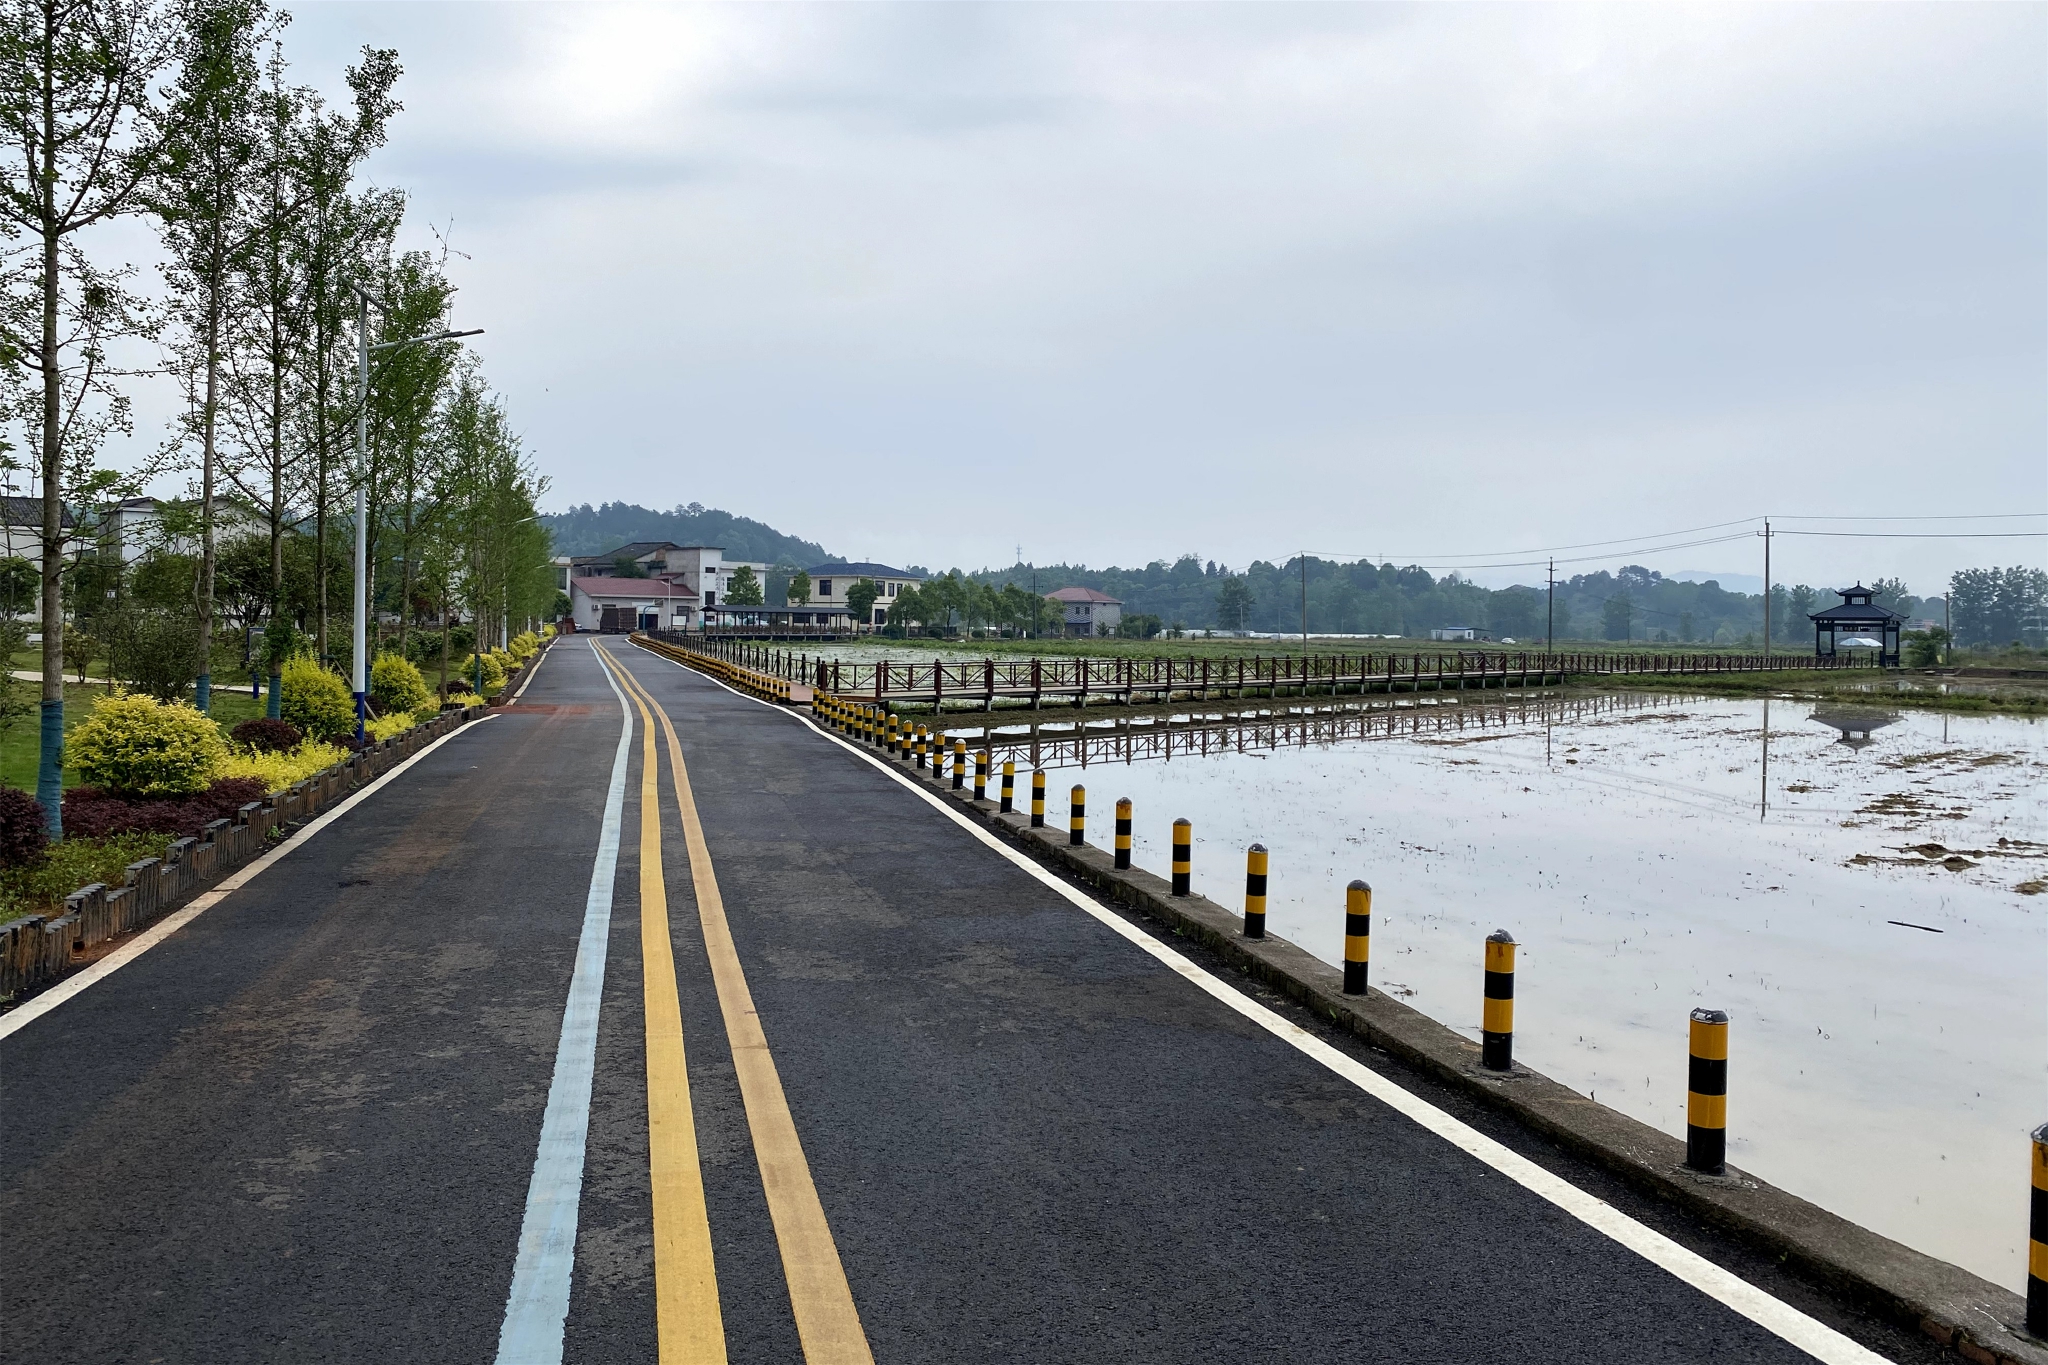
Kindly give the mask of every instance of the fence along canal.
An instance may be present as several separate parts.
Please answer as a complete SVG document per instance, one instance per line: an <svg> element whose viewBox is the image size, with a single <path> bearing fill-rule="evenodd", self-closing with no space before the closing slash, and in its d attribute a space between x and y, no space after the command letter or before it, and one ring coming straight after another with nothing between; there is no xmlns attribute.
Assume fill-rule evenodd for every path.
<svg viewBox="0 0 2048 1365"><path fill-rule="evenodd" d="M1079 707L1095 697L1132 704L1242 698L1411 692L1554 686L1571 676L1672 675L1871 667L1845 657L1679 654L1530 653L1388 653L1202 657L1052 657L852 662L741 640L679 632L649 632L647 637L691 655L745 668L844 698L858 697L886 705L974 703L990 711L998 699L1026 702L1036 710L1049 700Z"/></svg>

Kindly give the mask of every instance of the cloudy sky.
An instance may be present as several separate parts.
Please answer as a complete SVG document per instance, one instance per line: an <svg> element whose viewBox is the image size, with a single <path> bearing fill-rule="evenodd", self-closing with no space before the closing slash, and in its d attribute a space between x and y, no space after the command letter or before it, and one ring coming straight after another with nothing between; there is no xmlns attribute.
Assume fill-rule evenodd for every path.
<svg viewBox="0 0 2048 1365"><path fill-rule="evenodd" d="M641 5L313 4L298 8L287 44L302 78L326 85L364 42L400 50L405 108L373 173L411 191L415 222L453 225L459 309L562 506L586 501L699 502L759 518L852 557L970 567L1029 559L1132 563L1192 551L1233 565L1308 550L1432 562L1670 532L1768 514L1809 530L1950 530L1936 523L1796 523L1792 517L2014 513L2048 508L2048 7L2015 4L1698 6L1029 4ZM1928 592L1956 565L2041 561L2045 542L1803 538L1777 541L1779 576L1815 582L1896 572ZM1633 558L1663 569L1759 570L1752 539Z"/></svg>

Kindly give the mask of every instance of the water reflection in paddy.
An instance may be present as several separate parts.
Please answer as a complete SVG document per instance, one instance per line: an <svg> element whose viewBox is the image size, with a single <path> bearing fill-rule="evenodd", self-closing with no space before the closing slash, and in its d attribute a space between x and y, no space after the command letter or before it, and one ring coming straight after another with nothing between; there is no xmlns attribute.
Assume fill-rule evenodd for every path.
<svg viewBox="0 0 2048 1365"><path fill-rule="evenodd" d="M1047 784L1056 812L1073 780L1089 785L1090 842L1107 847L1116 798L1136 801L1135 861L1164 876L1171 819L1195 822L1197 890L1238 906L1244 846L1256 839L1272 850L1270 926L1333 964L1341 955L1342 886L1359 875L1375 886L1373 984L1476 1038L1483 935L1504 926L1519 938L1517 1059L1667 1132L1683 1135L1687 1011L1708 1004L1732 1013L1731 1160L1846 1217L2018 1290L2024 1279L2027 1129L2041 1121L2048 1029L2048 833L2042 798L2048 734L2035 720L1886 711L1862 706L1634 695L1448 703L1310 717L1281 713L1244 725L1093 725L1038 732L1038 760L1060 770Z"/></svg>

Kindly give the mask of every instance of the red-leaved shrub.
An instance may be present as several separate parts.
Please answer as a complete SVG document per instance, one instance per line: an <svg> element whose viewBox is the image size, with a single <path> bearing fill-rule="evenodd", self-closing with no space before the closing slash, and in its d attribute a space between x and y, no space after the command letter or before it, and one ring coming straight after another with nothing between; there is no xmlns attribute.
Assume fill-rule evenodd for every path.
<svg viewBox="0 0 2048 1365"><path fill-rule="evenodd" d="M0 788L0 867L17 867L32 862L44 852L48 843L46 814L38 802L26 792L12 788Z"/></svg>
<svg viewBox="0 0 2048 1365"><path fill-rule="evenodd" d="M230 733L236 742L258 752L287 752L296 748L302 740L301 732L294 726L285 721L268 718L255 718L238 723Z"/></svg>
<svg viewBox="0 0 2048 1365"><path fill-rule="evenodd" d="M119 833L157 833L196 837L211 820L231 819L244 803L265 799L265 782L255 778L227 778L214 781L206 791L182 797L154 799L125 797L94 787L76 787L65 794L62 807L63 828L68 837L100 838Z"/></svg>

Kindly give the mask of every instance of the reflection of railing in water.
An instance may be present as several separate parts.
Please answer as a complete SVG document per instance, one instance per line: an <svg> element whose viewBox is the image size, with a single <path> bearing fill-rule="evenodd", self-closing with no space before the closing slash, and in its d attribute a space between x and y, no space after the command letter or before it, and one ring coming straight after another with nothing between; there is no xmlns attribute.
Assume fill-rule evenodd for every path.
<svg viewBox="0 0 2048 1365"><path fill-rule="evenodd" d="M1359 740L1427 737L1583 720L1624 712L1653 710L1663 703L1653 696L1633 695L1569 697L1538 694L1512 700L1360 704L1182 715L1094 722L1044 722L1020 734L1016 728L946 727L946 735L964 739L971 750L989 752L992 761L1021 760L1038 769L1088 766L1328 744Z"/></svg>

